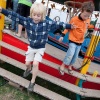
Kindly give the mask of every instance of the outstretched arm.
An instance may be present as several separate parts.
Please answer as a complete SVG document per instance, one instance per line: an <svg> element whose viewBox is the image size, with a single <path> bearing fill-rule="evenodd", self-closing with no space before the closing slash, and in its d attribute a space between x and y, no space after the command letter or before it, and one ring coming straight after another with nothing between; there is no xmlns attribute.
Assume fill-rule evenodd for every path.
<svg viewBox="0 0 100 100"><path fill-rule="evenodd" d="M28 24L29 23L29 22L28 18L26 18L22 16L21 16L18 14L12 11L6 10L1 7L0 8L0 13L4 14L4 15L13 20L22 25L26 28L27 26L27 23L29 26L30 24Z"/></svg>
<svg viewBox="0 0 100 100"><path fill-rule="evenodd" d="M68 31L68 29L75 29L76 27L77 26L73 24L75 23L69 24L68 24L61 22L49 21L49 24L51 24L51 28L49 29L53 30L60 29L60 27L65 28L63 29L67 30L66 34ZM59 40L60 43L62 41L64 36L66 35L64 34L62 34L62 36Z"/></svg>
<svg viewBox="0 0 100 100"><path fill-rule="evenodd" d="M49 30L53 31L51 30L55 31L54 30L62 28L63 29L74 29L76 26L73 24L69 24L62 22L58 22L54 21L46 20L47 25L49 29Z"/></svg>
<svg viewBox="0 0 100 100"><path fill-rule="evenodd" d="M62 32L61 36L58 41L61 42L63 41L63 37L67 34L69 30L67 29L66 29Z"/></svg>
<svg viewBox="0 0 100 100"><path fill-rule="evenodd" d="M51 28L51 30L53 30L61 28L61 27L65 29L71 29L71 24L66 24L62 22L58 22L52 21Z"/></svg>

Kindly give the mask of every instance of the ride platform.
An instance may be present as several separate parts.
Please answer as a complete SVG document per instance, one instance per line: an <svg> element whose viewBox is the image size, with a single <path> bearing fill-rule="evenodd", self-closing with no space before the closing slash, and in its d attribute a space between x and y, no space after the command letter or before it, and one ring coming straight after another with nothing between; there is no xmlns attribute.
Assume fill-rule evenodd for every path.
<svg viewBox="0 0 100 100"><path fill-rule="evenodd" d="M80 73L80 71L76 69L79 68L82 64L82 60L84 59L78 58L74 66L73 73L74 74L69 74L67 70L67 65L66 68L64 76L61 76L58 70L66 53L66 52L63 51L47 43L46 45L46 49L45 53L43 57L43 61L39 64L39 72L38 77L39 77L46 80L50 82L66 89L82 96L88 97L99 98L100 98L100 80L99 75L100 75L98 72L98 76L94 78L95 77L92 77L93 72L97 70L99 72L100 72L99 64L92 62L86 75ZM19 38L15 36L15 33L9 30L3 30L3 34L2 41L0 41L1 50L0 59L23 70L27 69L26 68L24 62L25 64L25 53L27 49L27 45L29 44L27 39L23 38ZM65 100L69 99L56 93L52 92L49 91L51 90L45 89L37 85L35 86L39 88L35 88L34 92L35 92L47 98L55 100ZM19 79L20 78L20 76L13 75L12 73L5 70L1 68L0 69L2 73L0 75L7 78L7 79L12 81L26 88L29 81L27 81L23 78ZM76 86L75 83L77 79L78 78L84 80L82 87ZM22 81L24 82L20 81L21 82L17 81L20 80L24 80ZM10 75L6 75L7 72ZM41 90L38 90L39 89ZM49 92L46 92L47 91ZM52 95L49 95L50 94Z"/></svg>

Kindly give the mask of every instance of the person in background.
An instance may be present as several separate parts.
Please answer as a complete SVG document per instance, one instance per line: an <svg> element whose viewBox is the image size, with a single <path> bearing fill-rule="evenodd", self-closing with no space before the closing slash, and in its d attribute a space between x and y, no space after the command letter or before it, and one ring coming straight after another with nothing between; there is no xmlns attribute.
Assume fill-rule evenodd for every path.
<svg viewBox="0 0 100 100"><path fill-rule="evenodd" d="M17 32L18 31L18 27L16 23L16 21L12 21L11 25L11 29L12 31L16 31ZM18 3L19 0L13 0L13 11L16 12L17 11Z"/></svg>
<svg viewBox="0 0 100 100"><path fill-rule="evenodd" d="M35 2L35 0L19 0L18 5L17 13L21 15L21 16L28 17L30 14L30 7L33 5L31 4ZM21 38L23 26L20 24L18 24L18 33L16 34L15 35L20 38ZM27 38L27 34L25 29L25 32L24 37Z"/></svg>
<svg viewBox="0 0 100 100"><path fill-rule="evenodd" d="M70 24L73 23L77 26L76 29L70 30L69 30L69 47L67 51L66 55L60 67L59 66L59 71L61 75L64 75L64 71L66 64L68 67L68 71L71 75L73 73L72 68L73 65L78 57L79 52L82 44L84 40L85 35L87 28L90 23L90 22L89 20L91 15L94 10L94 5L92 1L88 1L90 2L84 2L82 5L80 14L78 16L74 16L70 21ZM59 41L60 43L63 39L63 37L60 37ZM61 33L64 33L68 32L68 30L63 30L66 31ZM94 25L91 25L91 28L94 28ZM64 34L63 35L64 37Z"/></svg>
<svg viewBox="0 0 100 100"><path fill-rule="evenodd" d="M6 5L6 9L12 9L12 0L7 0Z"/></svg>
<svg viewBox="0 0 100 100"><path fill-rule="evenodd" d="M0 7L0 12L5 15L9 17L10 19L14 20L25 27L26 28L28 37L29 43L28 49L25 55L26 55L25 61L26 61L25 63L27 68L26 69L24 73L23 72L23 77L27 77L30 73L31 71L32 73L32 78L27 89L29 91L33 91L34 86L35 84L35 80L39 70L39 62L43 61L42 60L42 58L44 54L46 42L48 41L48 33L50 30L54 30L57 29L62 26L64 28L71 29L75 28L75 25L70 24L66 24L62 22L57 22L44 19L46 18L46 10L45 6L41 3L39 3L35 2L31 7L30 12L30 17L25 17L21 16L18 14L17 13L6 10Z"/></svg>

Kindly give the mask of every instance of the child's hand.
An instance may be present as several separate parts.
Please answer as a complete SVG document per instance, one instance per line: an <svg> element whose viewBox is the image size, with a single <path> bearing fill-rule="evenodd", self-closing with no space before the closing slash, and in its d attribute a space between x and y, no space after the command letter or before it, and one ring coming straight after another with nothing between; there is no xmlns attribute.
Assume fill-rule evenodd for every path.
<svg viewBox="0 0 100 100"><path fill-rule="evenodd" d="M62 42L63 38L64 37L60 37L58 41L61 42Z"/></svg>
<svg viewBox="0 0 100 100"><path fill-rule="evenodd" d="M73 22L71 25L71 29L76 29L77 27Z"/></svg>
<svg viewBox="0 0 100 100"><path fill-rule="evenodd" d="M2 7L0 7L0 13L2 11Z"/></svg>

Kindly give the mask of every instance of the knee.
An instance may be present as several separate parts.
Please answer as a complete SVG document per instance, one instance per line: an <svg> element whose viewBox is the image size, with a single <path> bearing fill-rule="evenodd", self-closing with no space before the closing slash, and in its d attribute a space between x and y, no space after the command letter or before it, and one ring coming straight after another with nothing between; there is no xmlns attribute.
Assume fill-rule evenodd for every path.
<svg viewBox="0 0 100 100"><path fill-rule="evenodd" d="M39 63L35 62L33 64L33 71L38 71L39 69L38 64Z"/></svg>
<svg viewBox="0 0 100 100"><path fill-rule="evenodd" d="M30 66L31 64L31 62L26 62L25 64L26 66Z"/></svg>
<svg viewBox="0 0 100 100"><path fill-rule="evenodd" d="M67 59L70 59L70 61L73 57L73 55L71 55L67 57L69 58Z"/></svg>
<svg viewBox="0 0 100 100"><path fill-rule="evenodd" d="M73 58L73 55L69 55L65 56L65 59L70 60Z"/></svg>
<svg viewBox="0 0 100 100"><path fill-rule="evenodd" d="M33 65L33 67L38 67L39 62L38 64L38 62L34 62Z"/></svg>

